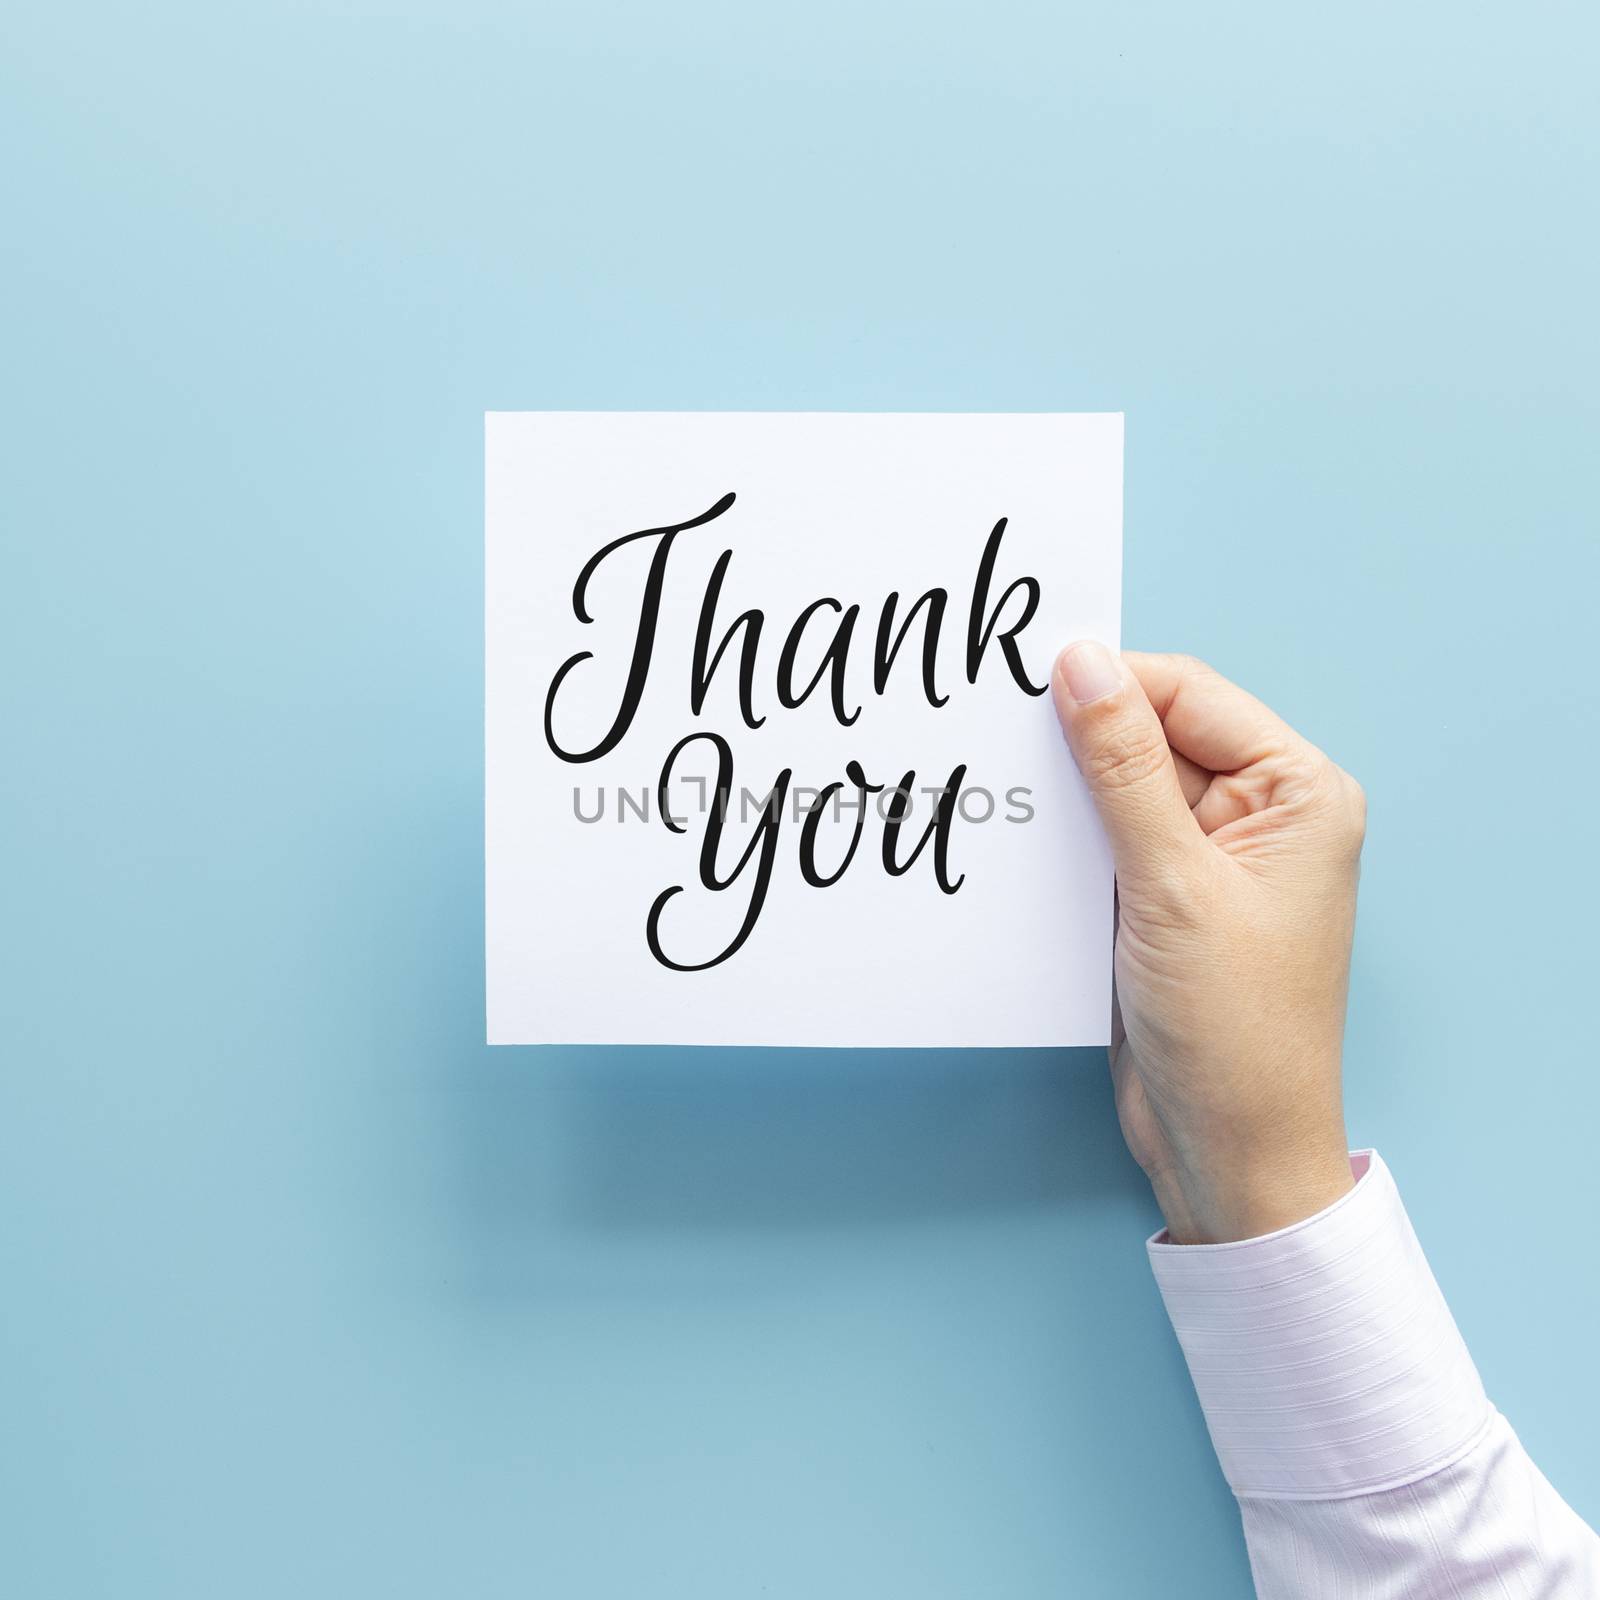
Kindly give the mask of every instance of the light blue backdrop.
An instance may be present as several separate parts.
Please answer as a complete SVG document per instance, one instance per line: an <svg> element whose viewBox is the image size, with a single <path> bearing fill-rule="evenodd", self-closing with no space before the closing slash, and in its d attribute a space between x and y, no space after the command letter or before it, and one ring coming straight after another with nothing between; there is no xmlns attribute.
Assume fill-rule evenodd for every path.
<svg viewBox="0 0 1600 1600"><path fill-rule="evenodd" d="M1245 1595L1237 1527L1141 1253L1153 1209L1119 1142L1095 1055L487 1051L481 1043L481 412L488 407L1126 410L1128 640L1198 651L1259 690L1367 782L1373 809L1348 1058L1352 1132L1387 1153L1493 1393L1577 1508L1598 1517L1595 1052L1597 427L1595 10L1590 6L835 4L31 4L0 22L0 286L4 307L0 624L0 1591L23 1600L320 1596L914 1600Z"/></svg>

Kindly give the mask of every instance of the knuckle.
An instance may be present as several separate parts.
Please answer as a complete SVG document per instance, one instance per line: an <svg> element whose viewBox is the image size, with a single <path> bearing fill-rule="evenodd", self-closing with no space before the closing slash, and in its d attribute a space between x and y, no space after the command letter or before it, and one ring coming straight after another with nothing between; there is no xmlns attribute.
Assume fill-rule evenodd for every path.
<svg viewBox="0 0 1600 1600"><path fill-rule="evenodd" d="M1340 776L1343 786L1347 825L1349 830L1358 841L1365 838L1367 818L1367 797L1364 789L1360 783L1341 769Z"/></svg>
<svg viewBox="0 0 1600 1600"><path fill-rule="evenodd" d="M1103 792L1114 792L1134 787L1153 778L1170 757L1165 739L1143 726L1116 725L1103 730L1083 758L1084 775L1093 786Z"/></svg>
<svg viewBox="0 0 1600 1600"><path fill-rule="evenodd" d="M1160 657L1178 684L1193 683L1216 677L1216 671L1205 660L1191 653L1183 652L1169 652Z"/></svg>
<svg viewBox="0 0 1600 1600"><path fill-rule="evenodd" d="M1135 942L1153 942L1152 948L1170 943L1170 936L1193 934L1215 917L1216 895L1194 858L1155 848L1139 856L1136 866L1119 865L1118 882L1122 900L1122 930Z"/></svg>
<svg viewBox="0 0 1600 1600"><path fill-rule="evenodd" d="M1367 809L1365 792L1359 783L1319 751L1315 787L1321 810L1333 832L1352 852L1359 853L1365 838Z"/></svg>
<svg viewBox="0 0 1600 1600"><path fill-rule="evenodd" d="M1297 739L1289 739L1274 752L1276 789L1286 800L1304 814L1313 816L1325 806L1333 792L1335 767L1317 747Z"/></svg>
<svg viewBox="0 0 1600 1600"><path fill-rule="evenodd" d="M1204 919L1205 903L1190 873L1184 870L1184 863L1161 852L1144 868L1139 884L1147 914L1151 920L1171 930L1185 931L1200 926Z"/></svg>

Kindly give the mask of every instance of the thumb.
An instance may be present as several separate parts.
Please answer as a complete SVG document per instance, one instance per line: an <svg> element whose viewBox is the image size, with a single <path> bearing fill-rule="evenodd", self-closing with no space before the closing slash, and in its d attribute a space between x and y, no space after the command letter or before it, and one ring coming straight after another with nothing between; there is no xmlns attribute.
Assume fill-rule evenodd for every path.
<svg viewBox="0 0 1600 1600"><path fill-rule="evenodd" d="M1133 881L1161 874L1190 855L1204 838L1185 800L1163 726L1140 683L1120 657L1093 640L1072 644L1058 656L1051 678L1054 701L1072 753L1089 788L1108 836L1119 880Z"/></svg>

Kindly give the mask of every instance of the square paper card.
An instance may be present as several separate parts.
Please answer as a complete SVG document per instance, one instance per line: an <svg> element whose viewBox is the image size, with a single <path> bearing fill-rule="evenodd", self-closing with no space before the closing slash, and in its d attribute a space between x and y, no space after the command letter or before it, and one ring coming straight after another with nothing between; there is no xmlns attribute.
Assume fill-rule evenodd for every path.
<svg viewBox="0 0 1600 1600"><path fill-rule="evenodd" d="M1121 415L490 413L486 419L486 640L487 1012L490 1043L674 1043L821 1046L1103 1045L1109 1033L1113 880L1107 848L1058 726L1047 687L1058 648L1079 636L1119 644L1122 436Z"/></svg>

